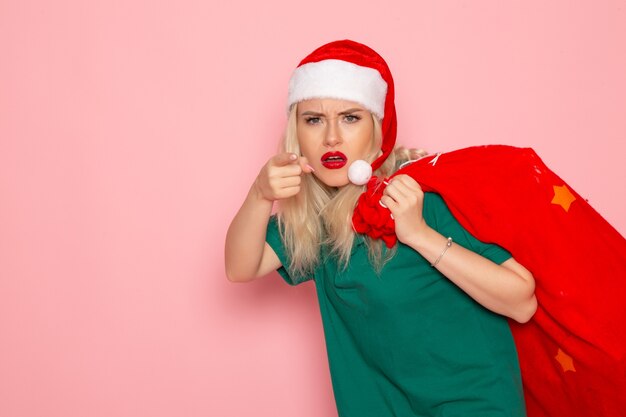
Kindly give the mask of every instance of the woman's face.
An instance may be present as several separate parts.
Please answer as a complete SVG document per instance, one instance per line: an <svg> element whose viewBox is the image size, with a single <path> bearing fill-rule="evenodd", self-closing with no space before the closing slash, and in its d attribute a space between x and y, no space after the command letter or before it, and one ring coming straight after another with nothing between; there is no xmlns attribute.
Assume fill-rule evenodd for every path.
<svg viewBox="0 0 626 417"><path fill-rule="evenodd" d="M325 184L332 187L341 187L349 183L348 174L348 168L353 161L360 159L366 159L372 152L374 148L374 125L371 113L361 105L351 101L332 99L310 99L299 102L297 108L297 136L302 155L307 158L308 162L315 170L314 175Z"/></svg>

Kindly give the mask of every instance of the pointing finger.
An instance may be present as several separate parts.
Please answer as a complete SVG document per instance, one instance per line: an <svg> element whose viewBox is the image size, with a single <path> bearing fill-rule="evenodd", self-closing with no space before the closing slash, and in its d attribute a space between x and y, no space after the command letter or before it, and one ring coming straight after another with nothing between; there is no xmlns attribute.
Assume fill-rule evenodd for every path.
<svg viewBox="0 0 626 417"><path fill-rule="evenodd" d="M289 152L286 152L275 155L272 159L275 166L285 166L290 164L293 163L298 160L298 156L296 154Z"/></svg>

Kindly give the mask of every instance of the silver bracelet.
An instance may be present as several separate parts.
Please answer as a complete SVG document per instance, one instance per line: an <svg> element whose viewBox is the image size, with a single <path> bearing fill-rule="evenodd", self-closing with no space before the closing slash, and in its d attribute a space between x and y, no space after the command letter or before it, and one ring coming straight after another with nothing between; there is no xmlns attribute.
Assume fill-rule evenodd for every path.
<svg viewBox="0 0 626 417"><path fill-rule="evenodd" d="M448 236L446 245L445 247L439 256L434 263L431 264L432 267L435 267L439 262L446 252L450 247L452 244L453 240L450 236L449 238Z"/></svg>

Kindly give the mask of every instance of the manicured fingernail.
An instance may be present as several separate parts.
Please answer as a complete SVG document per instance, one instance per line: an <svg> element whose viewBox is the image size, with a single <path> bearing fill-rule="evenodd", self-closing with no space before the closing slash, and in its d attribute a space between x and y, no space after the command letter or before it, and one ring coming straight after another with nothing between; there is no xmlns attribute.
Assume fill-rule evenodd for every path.
<svg viewBox="0 0 626 417"><path fill-rule="evenodd" d="M379 204L384 208L389 208L381 201L383 200L379 200Z"/></svg>
<svg viewBox="0 0 626 417"><path fill-rule="evenodd" d="M309 164L304 165L312 171L310 172L315 172L314 168Z"/></svg>
<svg viewBox="0 0 626 417"><path fill-rule="evenodd" d="M295 160L297 159L297 155L293 154L290 154L289 159L291 160Z"/></svg>

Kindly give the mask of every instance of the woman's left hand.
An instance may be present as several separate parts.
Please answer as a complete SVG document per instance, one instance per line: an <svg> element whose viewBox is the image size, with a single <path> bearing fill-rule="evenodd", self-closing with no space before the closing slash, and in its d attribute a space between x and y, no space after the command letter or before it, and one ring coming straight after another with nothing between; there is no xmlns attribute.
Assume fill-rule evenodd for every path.
<svg viewBox="0 0 626 417"><path fill-rule="evenodd" d="M425 222L422 214L424 194L419 184L411 177L407 175L399 175L392 178L386 187L383 192L383 196L380 201L391 211L395 222L395 231L399 241L406 244L411 240L415 240L418 235L428 227Z"/></svg>

